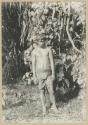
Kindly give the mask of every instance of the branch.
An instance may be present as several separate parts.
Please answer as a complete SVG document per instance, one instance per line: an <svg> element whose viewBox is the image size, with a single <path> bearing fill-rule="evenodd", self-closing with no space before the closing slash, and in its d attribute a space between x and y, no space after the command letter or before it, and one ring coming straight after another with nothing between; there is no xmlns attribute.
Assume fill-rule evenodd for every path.
<svg viewBox="0 0 88 125"><path fill-rule="evenodd" d="M79 49L78 50L74 44L74 42L70 34L69 29L69 16L67 19L66 31L70 42L71 42L73 49L77 51L77 52L81 54L81 51Z"/></svg>

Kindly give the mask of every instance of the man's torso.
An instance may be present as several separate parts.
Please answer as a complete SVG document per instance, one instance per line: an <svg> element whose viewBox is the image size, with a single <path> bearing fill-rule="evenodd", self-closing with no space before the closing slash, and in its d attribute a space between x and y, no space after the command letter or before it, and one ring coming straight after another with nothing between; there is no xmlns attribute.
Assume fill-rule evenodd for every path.
<svg viewBox="0 0 88 125"><path fill-rule="evenodd" d="M36 63L36 73L38 77L43 77L43 78L50 74L51 74L51 68L49 54L49 48L43 48L45 49L41 48L37 48L35 51Z"/></svg>

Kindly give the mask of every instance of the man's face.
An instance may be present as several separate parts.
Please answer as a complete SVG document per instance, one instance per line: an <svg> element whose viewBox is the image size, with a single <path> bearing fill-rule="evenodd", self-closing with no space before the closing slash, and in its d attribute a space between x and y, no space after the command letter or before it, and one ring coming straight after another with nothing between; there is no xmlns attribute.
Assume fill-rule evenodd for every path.
<svg viewBox="0 0 88 125"><path fill-rule="evenodd" d="M35 49L37 47L37 43L34 43L33 46Z"/></svg>
<svg viewBox="0 0 88 125"><path fill-rule="evenodd" d="M39 47L43 48L44 46L45 48L45 42L46 41L42 40L38 43Z"/></svg>

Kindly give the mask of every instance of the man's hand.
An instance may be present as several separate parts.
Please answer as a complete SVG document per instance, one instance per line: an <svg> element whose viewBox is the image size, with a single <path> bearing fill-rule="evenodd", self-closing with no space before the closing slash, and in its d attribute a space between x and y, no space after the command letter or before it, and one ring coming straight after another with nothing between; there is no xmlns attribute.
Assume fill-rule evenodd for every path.
<svg viewBox="0 0 88 125"><path fill-rule="evenodd" d="M33 51L32 54L32 64L33 76L33 80L35 85L39 83L38 82L36 75L36 58L35 51Z"/></svg>
<svg viewBox="0 0 88 125"><path fill-rule="evenodd" d="M55 78L55 74L54 63L53 54L51 48L49 51L49 56L51 65L52 75L52 79L54 82Z"/></svg>
<svg viewBox="0 0 88 125"><path fill-rule="evenodd" d="M34 77L33 80L35 85L39 84L38 83L38 81L37 77Z"/></svg>
<svg viewBox="0 0 88 125"><path fill-rule="evenodd" d="M52 79L54 82L55 79L55 75L52 75Z"/></svg>

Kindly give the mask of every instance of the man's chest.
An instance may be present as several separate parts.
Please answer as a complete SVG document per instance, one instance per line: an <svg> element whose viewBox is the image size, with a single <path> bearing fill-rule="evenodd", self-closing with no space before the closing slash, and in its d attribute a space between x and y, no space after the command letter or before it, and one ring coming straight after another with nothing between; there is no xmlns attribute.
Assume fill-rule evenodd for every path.
<svg viewBox="0 0 88 125"><path fill-rule="evenodd" d="M47 49L42 50L44 49L39 49L41 50L37 50L36 55L36 57L38 57L42 59L43 58L45 58L49 56L49 53Z"/></svg>

